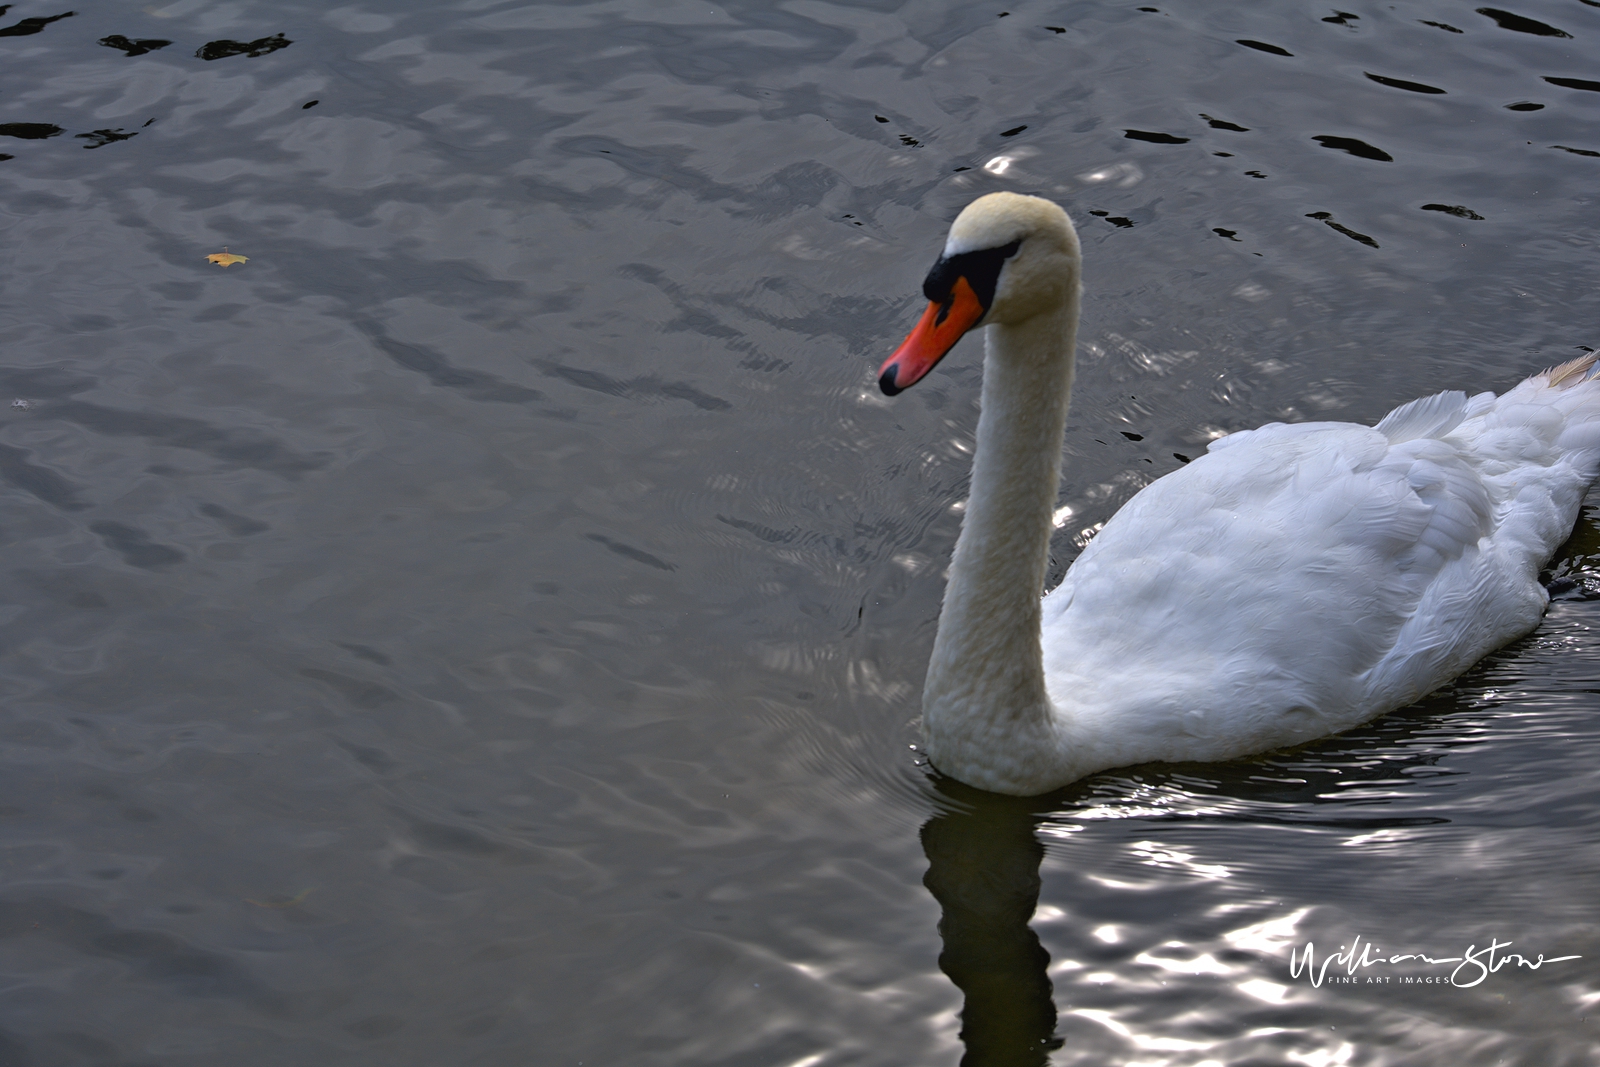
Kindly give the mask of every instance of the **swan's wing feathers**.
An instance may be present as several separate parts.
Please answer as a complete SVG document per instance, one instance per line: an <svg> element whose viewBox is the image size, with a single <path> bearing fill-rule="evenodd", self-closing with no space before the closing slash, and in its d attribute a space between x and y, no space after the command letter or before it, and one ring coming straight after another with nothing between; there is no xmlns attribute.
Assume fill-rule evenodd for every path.
<svg viewBox="0 0 1600 1067"><path fill-rule="evenodd" d="M1046 678L1053 700L1073 710L1069 726L1119 741L1115 762L1258 750L1334 732L1419 698L1536 625L1548 601L1537 572L1571 530L1583 496L1600 471L1600 361L1585 357L1529 378L1501 396L1445 392L1397 408L1372 428L1345 423L1269 425L1216 440L1204 455L1146 488L1111 518L1044 602L1042 636Z"/></svg>
<svg viewBox="0 0 1600 1067"><path fill-rule="evenodd" d="M1282 531L1283 567L1312 566L1320 559L1356 549L1367 556L1374 571L1435 572L1437 564L1416 554L1420 548L1444 558L1454 558L1492 528L1495 504L1458 443L1439 438L1460 422L1470 402L1463 392L1441 394L1401 407L1373 429L1345 423L1274 424L1219 440L1208 454L1189 468L1206 480L1193 488L1207 490L1211 505L1270 523Z"/></svg>
<svg viewBox="0 0 1600 1067"><path fill-rule="evenodd" d="M1044 607L1047 673L1073 665L1116 678L1138 663L1141 677L1126 679L1129 692L1142 692L1159 682L1149 677L1149 662L1170 662L1175 679L1208 677L1241 699L1265 678L1276 678L1273 700L1323 710L1362 705L1368 672L1391 656L1403 632L1445 573L1463 567L1463 586L1476 584L1471 563L1496 525L1496 501L1456 442L1425 436L1394 444L1379 430L1345 423L1265 427L1225 439L1229 443L1141 491L1093 540ZM1443 427L1469 402L1462 393L1428 412L1429 424ZM1470 592L1455 600L1478 604L1482 595ZM1429 641L1433 632L1424 622L1419 640Z"/></svg>
<svg viewBox="0 0 1600 1067"><path fill-rule="evenodd" d="M1274 421L1251 429L1236 431L1210 442L1207 447L1208 453L1220 453L1246 445L1258 445L1268 442L1284 444L1309 434L1318 434L1335 427L1346 426L1350 424L1320 422L1291 424Z"/></svg>
<svg viewBox="0 0 1600 1067"><path fill-rule="evenodd" d="M1306 516L1308 522L1334 533L1337 541L1369 547L1384 558L1395 558L1421 539L1433 518L1434 509L1423 503L1406 480L1390 476L1379 479L1343 480L1336 485L1327 485L1317 501L1318 507Z"/></svg>
<svg viewBox="0 0 1600 1067"><path fill-rule="evenodd" d="M1392 445L1419 438L1438 438L1455 428L1465 418L1468 398L1462 391L1446 391L1403 404L1390 412L1374 427L1388 438Z"/></svg>
<svg viewBox="0 0 1600 1067"><path fill-rule="evenodd" d="M1401 477L1413 506L1425 510L1428 518L1409 545L1396 551L1391 558L1400 570L1437 574L1447 562L1460 558L1494 530L1496 510L1493 495L1480 474L1455 445L1427 438L1411 440L1391 449L1390 455L1379 469Z"/></svg>

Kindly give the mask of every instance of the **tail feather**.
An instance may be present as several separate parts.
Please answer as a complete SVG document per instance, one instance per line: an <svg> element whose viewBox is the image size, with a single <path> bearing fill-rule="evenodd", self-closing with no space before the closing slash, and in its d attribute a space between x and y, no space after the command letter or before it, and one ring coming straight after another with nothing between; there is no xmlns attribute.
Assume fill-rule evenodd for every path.
<svg viewBox="0 0 1600 1067"><path fill-rule="evenodd" d="M1496 398L1492 393L1469 399L1467 416L1455 433L1471 443L1469 448L1481 458L1510 463L1563 464L1593 480L1600 471L1600 352L1587 354L1532 375Z"/></svg>
<svg viewBox="0 0 1600 1067"><path fill-rule="evenodd" d="M1541 387L1548 405L1560 413L1563 423L1554 443L1565 461L1584 471L1591 480L1600 472L1600 375L1596 375L1597 353L1591 353L1551 368L1530 379L1530 384Z"/></svg>
<svg viewBox="0 0 1600 1067"><path fill-rule="evenodd" d="M1588 379L1590 371L1595 367L1597 360L1596 354L1591 353L1546 370L1534 377L1546 377L1550 388L1566 389Z"/></svg>

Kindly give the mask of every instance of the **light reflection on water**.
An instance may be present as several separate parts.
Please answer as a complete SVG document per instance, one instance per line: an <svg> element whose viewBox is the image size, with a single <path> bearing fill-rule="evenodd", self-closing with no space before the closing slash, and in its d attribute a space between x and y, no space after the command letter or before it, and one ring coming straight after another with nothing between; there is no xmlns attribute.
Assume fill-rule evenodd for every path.
<svg viewBox="0 0 1600 1067"><path fill-rule="evenodd" d="M929 779L913 752L917 695L966 484L978 380L973 342L892 404L872 390L871 370L904 330L949 217L977 193L1009 187L1058 197L1084 231L1088 309L1052 577L1119 504L1221 434L1275 419L1376 418L1397 402L1442 388L1498 388L1596 343L1594 193L1600 93L1549 80L1591 78L1600 8L1541 0L1517 8L1565 38L1449 4L1343 13L1303 6L959 5L472 2L371 9L185 2L10 10L4 53L0 159L4 603L0 603L1 927L9 952L0 1059L22 1063L765 1063L1344 1064L1593 1063L1595 820L1596 531L1587 518L1552 574L1570 583L1541 629L1427 702L1336 739L1251 761L1109 772L1039 802L1009 802ZM1496 976L1477 988L1312 985L1288 976L1290 947L1355 938L1439 953L1493 938L1586 961ZM226 246L250 259L226 270L204 260ZM173 43L133 54L106 38Z"/></svg>

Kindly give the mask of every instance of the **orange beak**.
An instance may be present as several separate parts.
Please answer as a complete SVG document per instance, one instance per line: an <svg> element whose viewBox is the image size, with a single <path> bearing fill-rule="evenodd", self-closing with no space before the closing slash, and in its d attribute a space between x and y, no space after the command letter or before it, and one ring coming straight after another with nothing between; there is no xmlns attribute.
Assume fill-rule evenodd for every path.
<svg viewBox="0 0 1600 1067"><path fill-rule="evenodd" d="M985 314L986 310L965 277L958 277L953 285L949 303L931 302L917 325L880 370L879 385L884 394L892 396L906 389L926 375Z"/></svg>

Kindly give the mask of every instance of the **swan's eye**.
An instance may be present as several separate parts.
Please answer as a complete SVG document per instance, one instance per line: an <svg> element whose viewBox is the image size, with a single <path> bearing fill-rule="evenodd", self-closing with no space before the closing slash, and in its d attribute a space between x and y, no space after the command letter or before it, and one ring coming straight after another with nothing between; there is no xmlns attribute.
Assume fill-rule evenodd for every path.
<svg viewBox="0 0 1600 1067"><path fill-rule="evenodd" d="M953 293L957 279L965 278L982 307L986 310L992 305L999 274L1005 260L1016 254L1021 244L1020 238L1002 246L963 253L940 259L926 277L923 287L925 297L931 302L940 305L946 313L953 300Z"/></svg>

